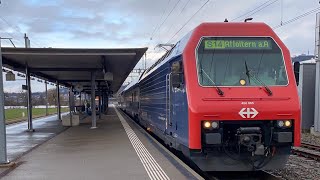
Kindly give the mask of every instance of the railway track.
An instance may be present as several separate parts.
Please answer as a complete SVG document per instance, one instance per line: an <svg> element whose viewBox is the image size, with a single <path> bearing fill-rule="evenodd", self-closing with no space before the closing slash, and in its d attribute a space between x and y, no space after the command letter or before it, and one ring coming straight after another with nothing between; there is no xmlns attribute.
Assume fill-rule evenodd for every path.
<svg viewBox="0 0 320 180"><path fill-rule="evenodd" d="M301 147L302 147L313 150L320 152L320 146L315 145L308 143L301 143Z"/></svg>
<svg viewBox="0 0 320 180"><path fill-rule="evenodd" d="M257 171L253 172L215 172L209 173L207 174L211 177L209 178L205 177L205 179L216 180L256 180L281 180L282 178L271 173L266 171Z"/></svg>
<svg viewBox="0 0 320 180"><path fill-rule="evenodd" d="M320 161L320 146L315 145L307 143L301 143L301 147L299 148L294 148L292 149L292 153L296 155L311 159L318 161Z"/></svg>

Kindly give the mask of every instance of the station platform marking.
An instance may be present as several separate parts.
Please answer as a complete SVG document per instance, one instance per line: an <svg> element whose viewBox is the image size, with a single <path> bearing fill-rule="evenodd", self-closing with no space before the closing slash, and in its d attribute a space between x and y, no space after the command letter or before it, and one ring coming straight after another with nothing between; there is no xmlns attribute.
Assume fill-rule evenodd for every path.
<svg viewBox="0 0 320 180"><path fill-rule="evenodd" d="M149 152L145 147L132 129L129 125L124 118L114 106L114 108L120 120L133 147L137 154L147 173L151 180L170 180L170 179L160 166Z"/></svg>

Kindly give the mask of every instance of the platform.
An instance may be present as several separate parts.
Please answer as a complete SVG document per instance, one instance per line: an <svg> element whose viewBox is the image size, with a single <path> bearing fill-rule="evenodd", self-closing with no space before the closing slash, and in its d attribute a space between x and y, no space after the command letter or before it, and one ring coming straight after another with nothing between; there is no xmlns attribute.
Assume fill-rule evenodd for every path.
<svg viewBox="0 0 320 180"><path fill-rule="evenodd" d="M53 115L39 118L33 120L33 124L35 132L28 132L27 129L28 125L26 121L8 125L6 126L7 144L7 152L9 161L14 161L21 156L49 139L53 137L61 132L67 128L63 127L60 120L58 120L57 115Z"/></svg>
<svg viewBox="0 0 320 180"><path fill-rule="evenodd" d="M200 179L197 174L174 159L167 151L163 149L138 126L121 113L118 109L110 108L108 115L103 115L101 119L97 121L99 127L95 129L90 129L91 123L84 123L79 126L69 128L17 160L20 165L7 174L2 178L6 180L17 179L122 179L194 179Z"/></svg>

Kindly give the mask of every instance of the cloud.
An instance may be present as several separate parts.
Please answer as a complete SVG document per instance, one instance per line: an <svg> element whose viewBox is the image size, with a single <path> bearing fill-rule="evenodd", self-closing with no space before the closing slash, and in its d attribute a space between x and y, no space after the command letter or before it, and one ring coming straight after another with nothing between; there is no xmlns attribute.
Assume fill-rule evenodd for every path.
<svg viewBox="0 0 320 180"><path fill-rule="evenodd" d="M32 46L37 47L109 48L122 47L149 47L147 58L148 66L164 53L154 48L158 43L164 43L168 41L207 0L132 0L90 0L86 1L72 0L41 1L39 0L2 0L0 7L0 28L0 36L7 37L13 37L16 45L20 46L24 46L23 33L27 33L31 41ZM248 0L244 1L226 0L222 1L214 0L210 0L208 4L198 13L192 19L170 42L173 43L177 41L187 33L202 22L220 22L227 18L230 20L256 8L268 0ZM315 23L315 13L304 18L282 27L275 30L288 47L292 54L308 53L308 51L313 52L314 47ZM319 6L318 1L314 0L305 1L289 0L283 0L283 6L281 6L281 0L279 0L268 7L254 14L250 15L257 22L264 22L273 27L279 25L281 21L285 22L307 11ZM4 45L10 46L10 42L3 42ZM238 21L242 21L246 16L238 19Z"/></svg>

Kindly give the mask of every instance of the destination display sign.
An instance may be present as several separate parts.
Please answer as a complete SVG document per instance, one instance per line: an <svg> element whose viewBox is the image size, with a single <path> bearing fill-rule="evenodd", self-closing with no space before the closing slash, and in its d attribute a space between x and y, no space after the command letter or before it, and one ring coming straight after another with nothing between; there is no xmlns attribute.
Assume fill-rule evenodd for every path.
<svg viewBox="0 0 320 180"><path fill-rule="evenodd" d="M219 49L223 50L227 50L231 49L236 50L236 49L243 50L271 50L272 48L272 42L273 41L264 39L262 40L224 40L218 39L220 40L204 40L204 49L207 50Z"/></svg>

